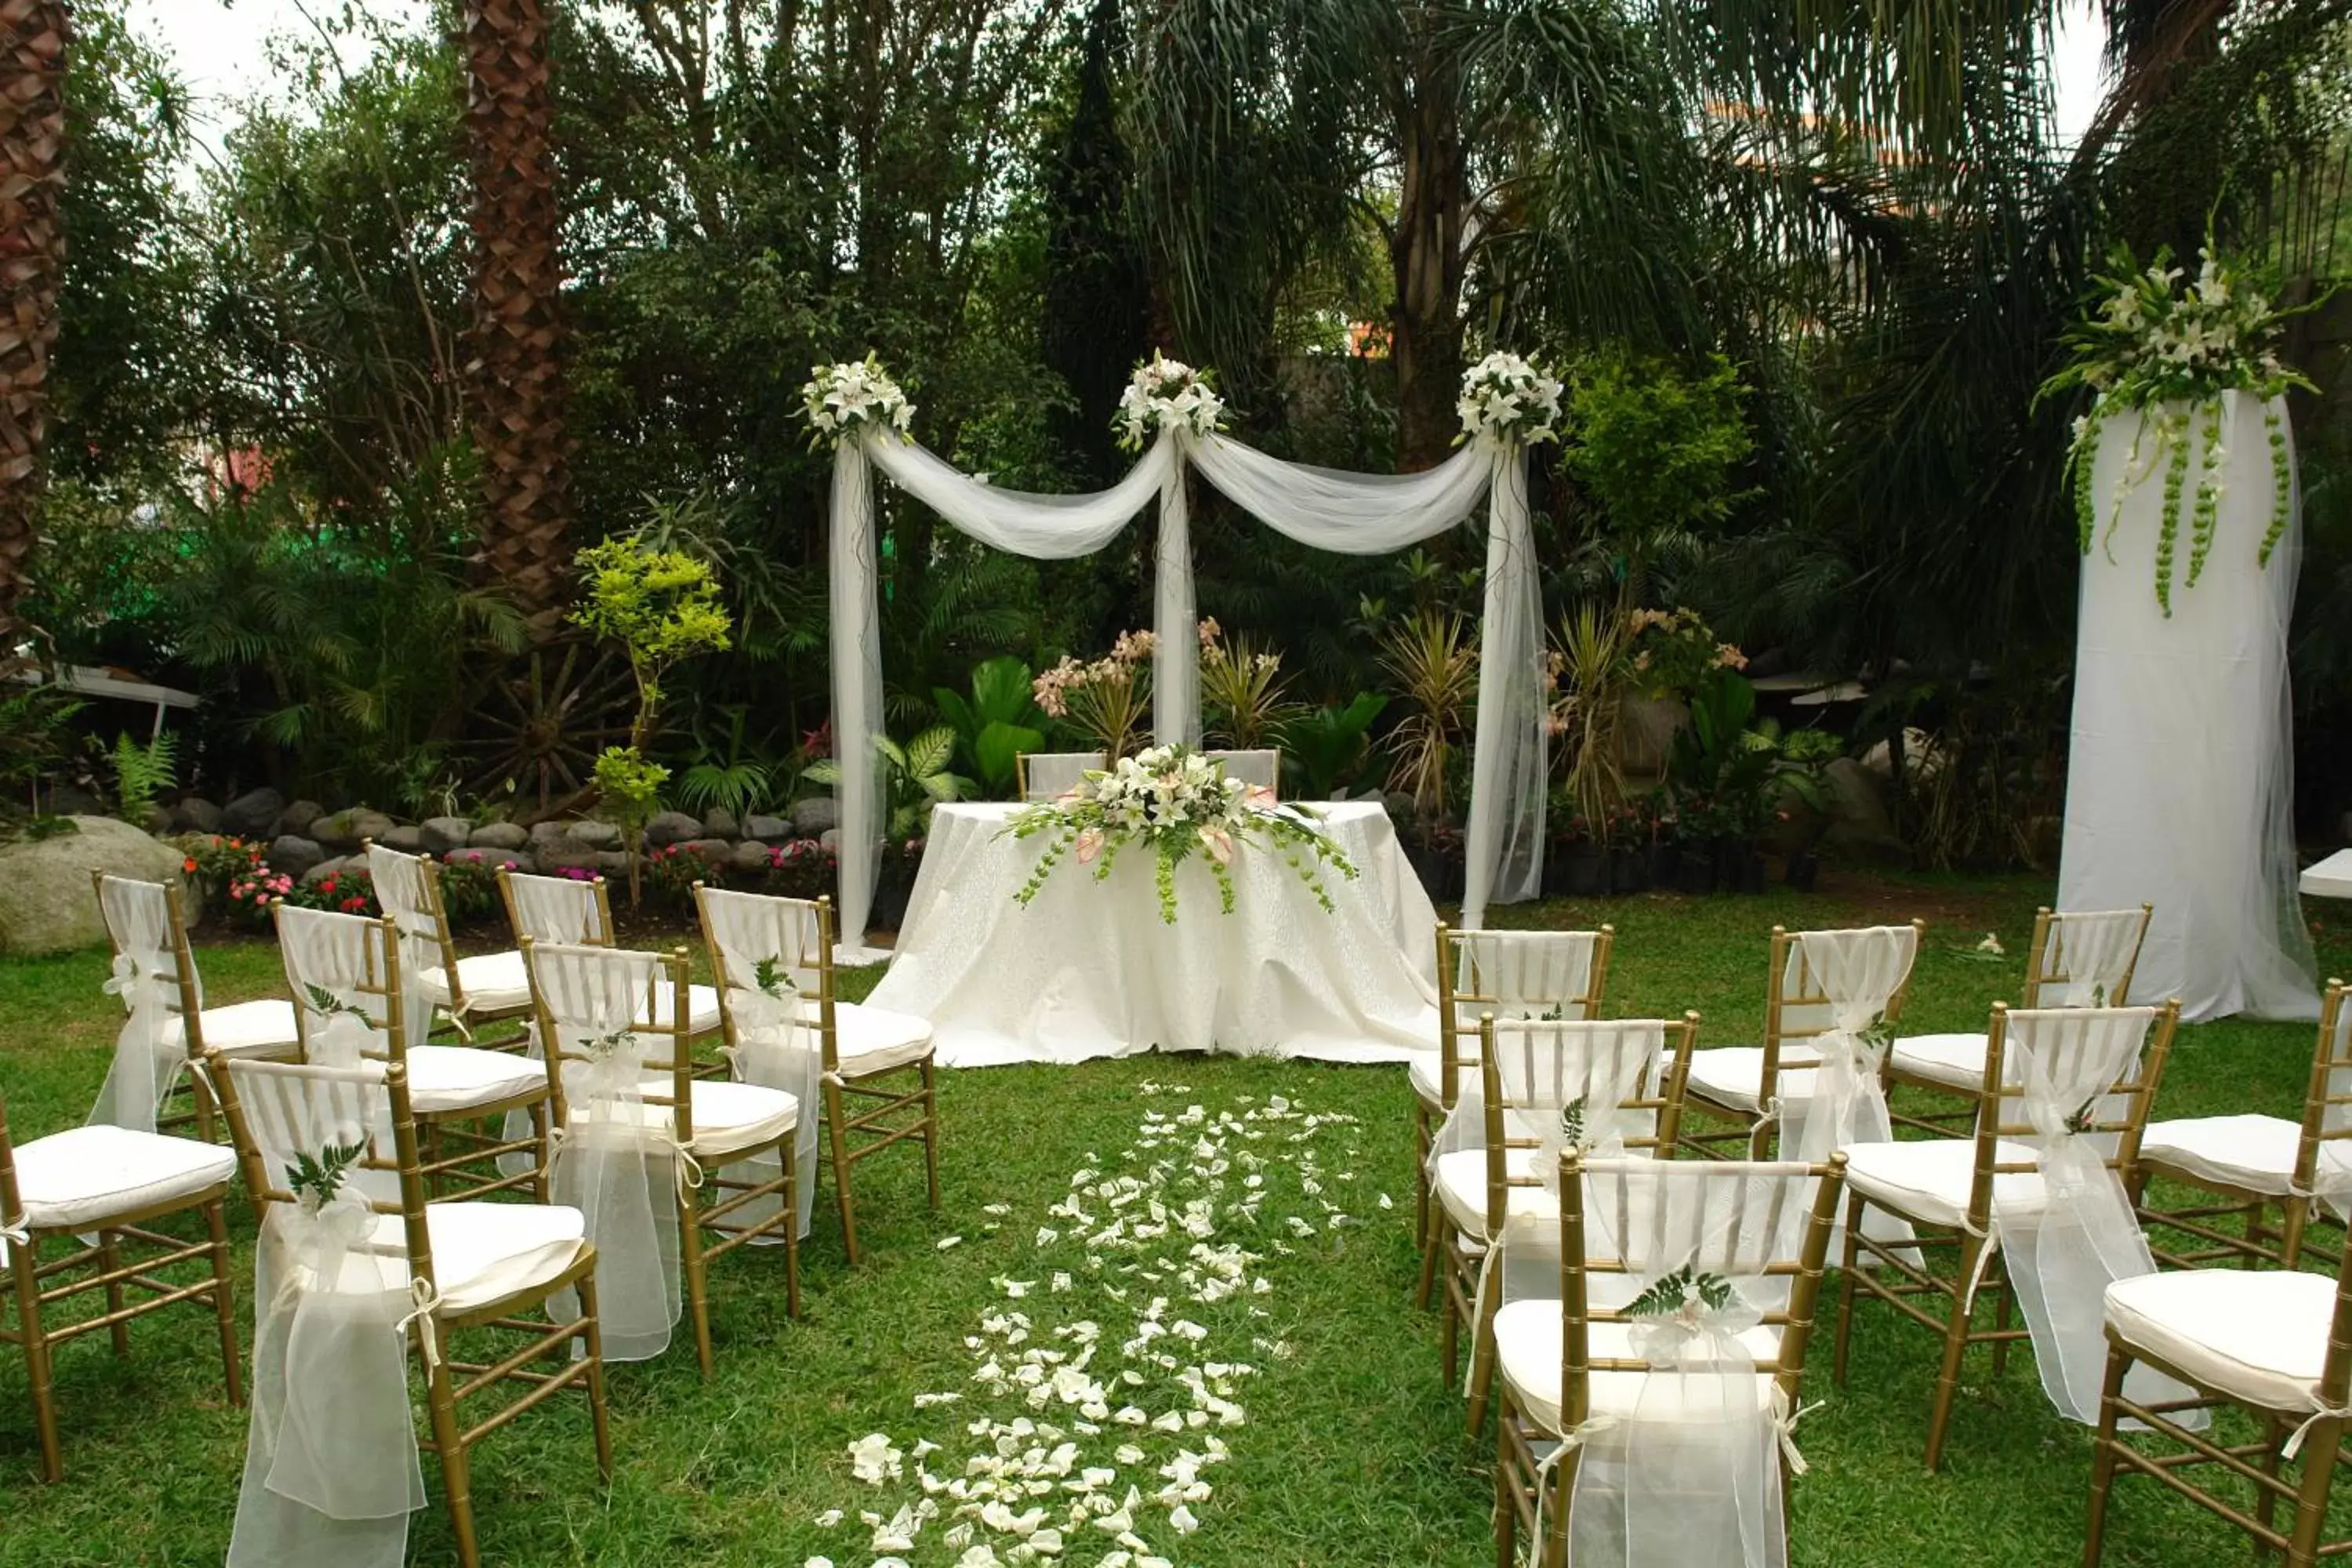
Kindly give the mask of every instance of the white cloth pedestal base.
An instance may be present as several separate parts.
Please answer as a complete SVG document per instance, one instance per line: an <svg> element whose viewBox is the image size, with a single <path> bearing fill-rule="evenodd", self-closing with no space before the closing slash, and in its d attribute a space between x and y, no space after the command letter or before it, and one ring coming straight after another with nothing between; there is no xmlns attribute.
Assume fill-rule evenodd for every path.
<svg viewBox="0 0 2352 1568"><path fill-rule="evenodd" d="M2304 871L2299 881L2299 891L2305 896L2352 900L2352 849L2344 849L2326 858Z"/></svg>
<svg viewBox="0 0 2352 1568"><path fill-rule="evenodd" d="M1013 900L1050 839L1016 840L1003 832L1014 805L957 805L937 807L893 963L870 1004L931 1020L940 1064L970 1067L1034 1061L1066 1063L1162 1049L1276 1055L1350 1062L1402 1062L1432 1050L1436 1036L1433 931L1437 916L1378 804L1356 803L1325 806L1327 829L1360 872L1355 882L1325 873L1336 909L1326 913L1279 853L1244 844L1233 866L1237 907L1224 915L1208 868L1192 860L1178 869L1179 920L1161 921L1150 856L1130 846L1104 883L1073 858L1058 868L1028 907Z"/></svg>

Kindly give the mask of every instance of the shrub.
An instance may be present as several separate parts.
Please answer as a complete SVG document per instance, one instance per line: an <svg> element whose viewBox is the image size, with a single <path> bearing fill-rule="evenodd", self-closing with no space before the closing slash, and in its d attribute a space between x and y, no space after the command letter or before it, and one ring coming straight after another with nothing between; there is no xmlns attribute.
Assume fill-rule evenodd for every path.
<svg viewBox="0 0 2352 1568"><path fill-rule="evenodd" d="M510 857L476 849L452 850L446 859L438 879L445 917L454 924L488 919L499 910L497 870L514 868L519 863Z"/></svg>

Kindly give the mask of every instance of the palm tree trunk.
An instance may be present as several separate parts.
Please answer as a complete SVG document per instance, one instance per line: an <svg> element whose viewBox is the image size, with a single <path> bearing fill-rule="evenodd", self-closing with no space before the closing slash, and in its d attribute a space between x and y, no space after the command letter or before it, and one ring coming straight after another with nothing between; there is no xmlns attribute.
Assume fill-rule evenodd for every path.
<svg viewBox="0 0 2352 1568"><path fill-rule="evenodd" d="M1459 426L1455 407L1462 358L1461 294L1464 281L1464 224L1468 203L1468 175L1460 121L1459 77L1453 61L1424 36L1418 39L1399 111L1402 186L1391 254L1397 296L1391 309L1391 353L1396 380L1399 468L1408 471L1430 468L1445 458Z"/></svg>
<svg viewBox="0 0 2352 1568"><path fill-rule="evenodd" d="M467 74L467 127L473 184L475 296L467 367L475 441L482 461L482 560L491 576L510 593L542 642L561 631L569 551L570 446L566 426L559 201L554 184L551 63L546 0L465 0L461 24Z"/></svg>
<svg viewBox="0 0 2352 1568"><path fill-rule="evenodd" d="M64 262L65 239L59 212L64 128L63 74L70 19L64 0L0 0L0 657L16 642L18 607L29 586L28 559L35 540L47 414L49 354L58 332L58 300Z"/></svg>

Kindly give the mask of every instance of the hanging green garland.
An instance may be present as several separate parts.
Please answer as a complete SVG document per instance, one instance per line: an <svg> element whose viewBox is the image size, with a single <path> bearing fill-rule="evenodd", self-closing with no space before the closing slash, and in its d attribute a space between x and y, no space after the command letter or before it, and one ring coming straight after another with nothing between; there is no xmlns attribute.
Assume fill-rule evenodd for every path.
<svg viewBox="0 0 2352 1568"><path fill-rule="evenodd" d="M2077 545L2086 555L2093 547L2099 506L2093 473L2103 424L2122 413L2141 413L2158 445L2144 468L2137 439L2109 499L2108 535L2118 524L2125 496L2162 460L2165 473L2155 562L2155 596L2169 618L2193 422L2200 414L2199 477L2189 505L2189 545L2185 585L2194 587L2210 556L2218 531L2224 447L2221 397L2227 391L2243 392L2267 403L2293 386L2310 390L2313 384L2280 363L2274 346L2282 322L2298 310L2275 310L2267 289L2241 278L2239 270L2217 258L2209 243L2195 280L2176 289L2185 275L2163 247L2143 270L2125 247L2113 253L2110 273L2095 275L2101 303L2068 336L2074 361L2043 385L2042 396L2088 387L2096 396L2091 410L2075 421L2068 459ZM2266 566L2291 518L2293 476L2285 432L2274 407L2264 412L2274 488L2269 527L2259 547L2258 562Z"/></svg>

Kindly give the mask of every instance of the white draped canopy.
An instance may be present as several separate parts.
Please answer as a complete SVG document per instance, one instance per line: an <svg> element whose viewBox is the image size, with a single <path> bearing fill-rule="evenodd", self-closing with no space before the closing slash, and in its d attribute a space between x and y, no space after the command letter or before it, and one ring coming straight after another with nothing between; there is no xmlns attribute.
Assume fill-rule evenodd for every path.
<svg viewBox="0 0 2352 1568"><path fill-rule="evenodd" d="M1188 466L1265 525L1315 548L1358 555L1396 552L1462 523L1486 497L1489 535L1463 925L1476 930L1487 904L1535 897L1540 881L1546 769L1546 671L1523 447L1517 440L1473 442L1425 473L1364 475L1283 461L1219 435L1165 427L1123 480L1100 493L1061 496L1007 490L971 478L896 431L864 423L835 445L829 559L835 752L845 762L839 793L840 928L846 946L862 948L884 826L884 783L874 741L884 732L873 468L955 527L992 547L1035 559L1068 559L1103 549L1155 495L1159 503L1155 593L1154 733L1160 743L1199 740L1198 645L1185 476Z"/></svg>

